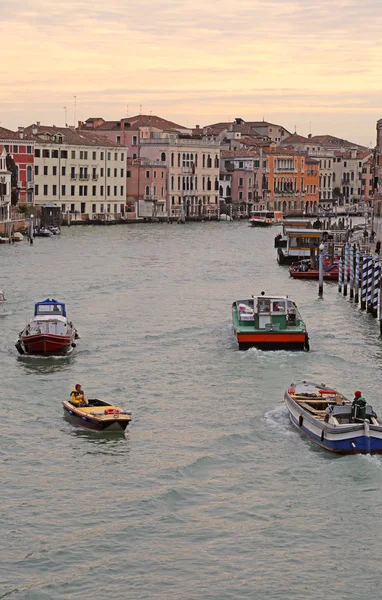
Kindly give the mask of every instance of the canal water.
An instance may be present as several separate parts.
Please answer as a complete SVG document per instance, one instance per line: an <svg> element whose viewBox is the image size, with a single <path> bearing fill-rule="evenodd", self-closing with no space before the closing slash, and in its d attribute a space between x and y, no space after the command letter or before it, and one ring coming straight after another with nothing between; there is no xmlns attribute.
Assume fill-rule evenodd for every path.
<svg viewBox="0 0 382 600"><path fill-rule="evenodd" d="M277 230L250 229L245 222L174 225L151 225L65 229L60 237L0 247L1 287L7 291L9 315L0 319L1 401L1 489L0 562L2 569L0 598L43 600L74 599L188 600L275 599L292 600L370 598L381 594L382 457L336 457L312 445L289 424L282 395L290 383L302 377L335 386L350 396L358 388L382 415L382 347L376 322L338 294L335 284L324 284L324 300L317 299L317 282L296 282L289 278L287 267L278 267L273 242ZM311 337L311 353L238 351L231 324L231 301L262 292L288 294L298 303ZM34 302L49 297L67 302L68 313L81 335L76 354L67 359L19 359L13 344L32 312ZM133 412L133 421L125 437L114 437L75 430L63 419L61 403L79 381L88 395L112 400Z"/></svg>

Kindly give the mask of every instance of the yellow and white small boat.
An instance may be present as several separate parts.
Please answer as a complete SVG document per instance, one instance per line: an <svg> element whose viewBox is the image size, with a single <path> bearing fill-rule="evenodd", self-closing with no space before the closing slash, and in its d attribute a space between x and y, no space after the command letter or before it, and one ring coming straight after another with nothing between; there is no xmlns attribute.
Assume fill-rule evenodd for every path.
<svg viewBox="0 0 382 600"><path fill-rule="evenodd" d="M62 402L64 410L64 417L73 424L89 430L104 432L123 432L132 419L130 411L124 411L116 405L97 399L88 399L88 405L78 406L72 403L70 400Z"/></svg>

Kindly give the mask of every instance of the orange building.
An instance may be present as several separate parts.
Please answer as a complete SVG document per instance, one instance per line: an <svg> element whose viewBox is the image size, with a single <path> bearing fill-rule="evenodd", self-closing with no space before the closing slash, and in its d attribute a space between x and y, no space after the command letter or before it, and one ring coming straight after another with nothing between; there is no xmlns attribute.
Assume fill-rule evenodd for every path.
<svg viewBox="0 0 382 600"><path fill-rule="evenodd" d="M319 169L320 161L309 157L307 157L305 161L305 206L306 204L305 212L316 212L316 209L319 202L319 180L320 176Z"/></svg>
<svg viewBox="0 0 382 600"><path fill-rule="evenodd" d="M318 204L319 163L303 154L289 150L275 150L266 153L266 169L263 178L263 197L267 204L267 210L281 210L284 214L293 213L312 213Z"/></svg>

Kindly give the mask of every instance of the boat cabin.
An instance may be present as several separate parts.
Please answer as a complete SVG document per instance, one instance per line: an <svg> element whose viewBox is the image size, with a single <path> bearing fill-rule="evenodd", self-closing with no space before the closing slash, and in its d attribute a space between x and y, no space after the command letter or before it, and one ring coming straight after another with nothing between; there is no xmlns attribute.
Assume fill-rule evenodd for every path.
<svg viewBox="0 0 382 600"><path fill-rule="evenodd" d="M283 219L283 213L280 211L273 211L262 210L258 211L252 211L251 214L251 219L249 220L259 220L271 223L281 223Z"/></svg>
<svg viewBox="0 0 382 600"><path fill-rule="evenodd" d="M238 311L239 321L252 321L256 329L267 331L278 331L300 325L301 317L297 308L296 304L285 296L278 297L274 296L258 296L249 300L239 301L236 302Z"/></svg>
<svg viewBox="0 0 382 600"><path fill-rule="evenodd" d="M53 299L47 299L44 301L35 303L34 317L44 316L57 317L57 316L66 317L66 311L65 304L57 301Z"/></svg>

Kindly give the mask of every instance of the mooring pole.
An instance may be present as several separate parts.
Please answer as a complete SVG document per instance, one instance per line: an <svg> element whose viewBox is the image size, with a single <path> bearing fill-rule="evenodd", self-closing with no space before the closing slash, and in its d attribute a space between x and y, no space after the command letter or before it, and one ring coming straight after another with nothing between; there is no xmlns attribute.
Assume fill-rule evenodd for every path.
<svg viewBox="0 0 382 600"><path fill-rule="evenodd" d="M360 269L360 252L359 248L356 249L355 258L355 301L358 305L359 301L359 289Z"/></svg>
<svg viewBox="0 0 382 600"><path fill-rule="evenodd" d="M343 270L343 262L341 258L340 258L338 262L338 292L340 293L342 292L342 288Z"/></svg>
<svg viewBox="0 0 382 600"><path fill-rule="evenodd" d="M382 337L382 277L380 277L379 284L379 315L378 315L380 327L380 334Z"/></svg>
<svg viewBox="0 0 382 600"><path fill-rule="evenodd" d="M367 312L370 313L372 312L372 299L373 277L373 258L370 254L368 257L367 276Z"/></svg>
<svg viewBox="0 0 382 600"><path fill-rule="evenodd" d="M354 296L354 249L352 245L351 245L349 249L349 253L350 271L350 292L349 296L352 300Z"/></svg>
<svg viewBox="0 0 382 600"><path fill-rule="evenodd" d="M343 290L343 295L347 297L347 287L348 279L349 259L349 247L347 243L346 244L344 250L344 272L343 279L344 283Z"/></svg>
<svg viewBox="0 0 382 600"><path fill-rule="evenodd" d="M318 296L323 299L323 270L324 254L324 250L325 248L323 244L320 244L319 249L319 287Z"/></svg>
<svg viewBox="0 0 382 600"><path fill-rule="evenodd" d="M363 256L362 267L361 300L361 310L365 310L366 308L367 290L367 277L368 261L368 257L365 253Z"/></svg>
<svg viewBox="0 0 382 600"><path fill-rule="evenodd" d="M378 293L379 289L380 269L379 258L375 256L374 261L374 268L373 277L374 281L373 286L372 311L373 317L376 318L378 314Z"/></svg>

